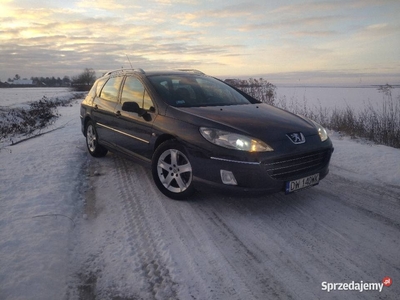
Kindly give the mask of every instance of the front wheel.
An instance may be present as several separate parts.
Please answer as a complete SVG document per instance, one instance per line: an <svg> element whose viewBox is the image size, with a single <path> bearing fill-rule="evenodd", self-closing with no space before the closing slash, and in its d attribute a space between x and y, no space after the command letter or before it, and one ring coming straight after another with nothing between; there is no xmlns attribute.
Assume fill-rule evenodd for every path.
<svg viewBox="0 0 400 300"><path fill-rule="evenodd" d="M192 167L184 149L180 144L175 141L166 141L157 148L153 156L152 167L152 173L154 181L161 192L165 195L176 200L182 200L187 198L194 193L193 182L192 184L193 176Z"/></svg>
<svg viewBox="0 0 400 300"><path fill-rule="evenodd" d="M86 126L86 142L87 148L90 154L95 157L102 157L106 155L108 151L107 149L102 146L98 144L98 135L95 127L93 122L89 120Z"/></svg>

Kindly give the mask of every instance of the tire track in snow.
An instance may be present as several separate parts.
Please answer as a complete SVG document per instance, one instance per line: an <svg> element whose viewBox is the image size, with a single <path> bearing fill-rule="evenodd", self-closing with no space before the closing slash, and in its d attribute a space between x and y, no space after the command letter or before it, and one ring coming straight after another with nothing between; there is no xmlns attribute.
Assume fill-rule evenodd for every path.
<svg viewBox="0 0 400 300"><path fill-rule="evenodd" d="M143 167L136 165L138 169L143 169L136 172L131 172L129 167L133 165L130 162L118 157L115 158L116 167L115 169L116 181L118 185L119 195L123 202L124 208L124 217L129 235L129 243L131 247L135 267L138 272L142 274L141 291L143 297L147 299L177 299L175 288L176 284L172 278L170 272L173 268L171 265L166 248L162 240L161 232L156 230L153 222L156 220L151 220L151 213L148 207L150 199L146 193L147 190L152 188L150 184L138 176L144 173Z"/></svg>
<svg viewBox="0 0 400 300"><path fill-rule="evenodd" d="M164 228L164 232L168 231L167 236L174 241L174 257L179 259L178 267L185 270L184 278L190 278L188 292L193 298L208 299L261 299L272 296L277 299L291 299L284 287L286 279L275 272L273 263L264 263L272 258L267 255L259 257L260 248L255 248L245 237L247 233L239 230L239 235L233 229L231 225L225 222L224 218L231 222L235 222L235 215L243 213L239 210L235 210L232 216L232 210L222 206L225 204L229 206L237 200L232 202L219 199L221 195L198 193L193 201L178 202L167 199L157 198L157 202L163 207L164 217L169 221Z"/></svg>
<svg viewBox="0 0 400 300"><path fill-rule="evenodd" d="M400 218L399 213L398 189L392 188L380 193L382 186L354 183L336 176L329 177L315 188L289 195L276 194L271 196L246 198L230 197L218 194L200 192L191 200L182 202L170 200L160 193L153 184L150 171L142 166L116 156L111 156L109 163L110 174L99 178L99 183L103 184L109 179L110 192L116 199L106 205L117 205L121 217L119 229L123 240L110 240L120 243L129 266L122 268L125 278L132 276L138 283L130 290L140 299L265 299L272 298L295 299L336 298L341 294L321 292L321 282L349 282L353 281L378 282L386 275L396 277L400 272L393 263L400 259L397 249L399 240L398 230L388 223ZM345 293L355 299L376 298L377 293ZM378 296L394 295L395 287L391 288ZM119 295L118 286L109 293L111 299ZM123 287L130 296L129 281L125 279ZM104 272L110 267L106 262ZM113 277L114 283L119 281Z"/></svg>
<svg viewBox="0 0 400 300"><path fill-rule="evenodd" d="M364 272L372 277L377 269L395 270L395 272L400 273L400 267L395 262L400 261L400 256L399 252L394 250L399 248L400 216L400 193L397 187L366 183L349 181L337 175L333 175L331 179L331 185L335 187L334 189L321 189L320 193L327 196L336 206L341 207L346 213L346 218L352 222L353 228L347 233L352 242L351 249L353 253L361 253L363 260L353 254L349 256L355 266L363 266ZM365 265L365 261L371 262ZM339 194L333 191L340 191Z"/></svg>
<svg viewBox="0 0 400 300"><path fill-rule="evenodd" d="M133 170L137 165L125 162L136 179L127 185L132 186L133 182L137 186L135 199L147 199L141 202L142 208L147 206L147 210L142 210L140 214L149 216L156 211L162 227L158 227L164 238L168 239L167 246L172 246L171 259L177 263L172 268L181 276L189 279L188 294L194 298L207 299L261 299L265 297L284 298L288 299L303 296L312 298L321 296L321 277L333 280L339 278L373 280L377 278L373 271L378 263L369 268L365 267L364 259L372 261L377 257L373 248L374 243L359 242L368 247L365 252L356 247L353 235L365 227L356 228L349 232L346 228L346 219L371 218L349 206L347 198L354 194L355 200L360 201L356 187L338 197L347 203L337 206L336 193L326 195L324 188L329 187L330 191L337 190L340 183L335 178L331 184L322 183L319 187L288 196L278 194L266 197L251 199L227 198L217 194L198 193L193 201L181 202L172 201L162 195L152 186L151 175L143 169ZM378 261L387 265L396 257L389 254L389 260L378 256ZM181 287L176 287L177 295L185 294ZM369 192L371 200L377 195L371 192L371 186ZM243 231L240 226L250 230L249 234ZM365 296L357 294L356 298Z"/></svg>
<svg viewBox="0 0 400 300"><path fill-rule="evenodd" d="M226 224L227 230L235 233L244 245L262 261L262 266L253 265L254 269L260 268L266 277L272 278L273 289L268 291L266 295L271 296L275 292L286 297L301 298L319 298L328 294L321 292L321 282L325 280L329 282L360 280L379 283L385 274L380 275L379 270L387 270L388 274L399 274L394 262L399 261L398 247L399 235L385 224L377 224L367 215L344 205L339 205L332 197L338 189L335 182L331 185L323 184L319 187L287 196L280 194L260 198L248 199L217 200L211 203L214 211ZM348 185L345 190L341 189L345 195L359 194L352 185ZM355 293L354 298L374 298L376 294ZM255 282L258 278L256 271L247 271L249 275ZM258 282L253 290L257 296L261 295ZM376 200L378 196L370 193L369 201ZM331 191L332 195L324 194L325 187ZM247 237L241 227L246 228L250 233ZM214 231L210 227L209 233ZM225 227L221 222L220 227ZM246 271L245 265L242 271Z"/></svg>
<svg viewBox="0 0 400 300"><path fill-rule="evenodd" d="M178 266L182 272L185 279L187 277L185 291L180 291L183 295L188 294L191 298L198 299L256 299L252 293L250 288L246 285L219 247L219 242L223 242L218 236L216 241L208 230L209 224L214 225L213 221L200 210L196 202L176 202L165 198L158 202L162 205L165 217L168 221L168 225L165 231L168 237L173 240L172 251ZM215 231L221 231L217 228L214 228ZM180 299L188 299L184 297Z"/></svg>
<svg viewBox="0 0 400 300"><path fill-rule="evenodd" d="M135 257L135 261L150 261L150 266L158 258L165 256L165 252L168 248L168 260L170 273L174 273L173 277L180 281L185 281L185 285L179 286L173 281L175 296L181 299L258 299L252 292L253 286L246 284L244 277L248 277L249 273L239 273L235 263L229 261L233 258L223 252L220 245L231 239L237 245L239 240L231 237L233 233L222 232L219 223L214 220L219 218L211 210L206 213L197 206L196 202L178 202L167 198L156 190L149 173L139 166L123 159L116 158L116 177L120 183L120 196L124 201L129 234L132 238L130 241L132 249L138 250L134 240L140 240L140 246L144 249L153 249L153 252L145 254L139 251ZM213 226L218 233L215 239L210 239L210 235L201 224L207 224ZM153 290L152 277L144 272L144 286L148 280L151 285L147 285L147 290ZM236 251L234 246L230 251L237 254L241 252L242 248ZM255 257L251 255L244 260L254 260ZM136 269L142 270L141 265L136 263ZM153 229L150 234L146 237L149 227ZM229 236L225 239L221 239L221 236ZM251 269L251 263L247 269ZM240 256L239 261L244 257ZM233 246L229 242L229 247Z"/></svg>
<svg viewBox="0 0 400 300"><path fill-rule="evenodd" d="M384 223L389 226L393 227L395 229L400 230L400 218L399 214L400 206L400 187L394 186L386 186L370 183L363 183L351 181L335 174L331 174L331 176L325 181L332 186L337 186L336 191L341 191L338 193L332 193L332 189L326 190L330 195L332 199L342 204L357 210L361 213L365 214L374 219ZM353 192L345 192L349 191L349 187L350 185Z"/></svg>
<svg viewBox="0 0 400 300"><path fill-rule="evenodd" d="M206 230L213 234L213 239L218 246L219 250L225 257L226 262L237 272L237 277L247 285L254 296L247 299L271 298L295 299L299 297L310 298L315 297L318 292L319 278L315 279L313 273L318 273L318 267L326 267L325 259L318 256L325 252L315 253L314 246L319 243L313 236L313 232L304 230L299 232L296 220L296 214L304 221L304 217L286 203L289 199L283 195L273 195L268 197L243 199L233 198L229 199L215 199L206 209L198 208L215 224ZM303 260L312 262L310 271L301 264ZM315 281L316 290L310 290L309 285ZM334 268L330 267L332 273L337 273Z"/></svg>
<svg viewBox="0 0 400 300"><path fill-rule="evenodd" d="M246 238L246 234L253 235L255 232L249 232L237 231L231 226L231 222L235 222L232 214L226 212L226 208L217 206L222 202L215 199L217 205L212 205L209 207L200 206L195 208L203 214L203 220L208 220L207 230L210 234L210 238L223 257L224 263L230 269L224 276L232 276L234 280L234 285L232 288L238 290L238 295L246 299L256 299L259 297L268 297L272 296L276 299L289 299L291 298L276 278L280 274L275 274L275 270L264 263L271 257L260 255L262 253L253 250L260 250L254 248L253 245L249 244ZM246 297L243 297L243 291L246 291Z"/></svg>

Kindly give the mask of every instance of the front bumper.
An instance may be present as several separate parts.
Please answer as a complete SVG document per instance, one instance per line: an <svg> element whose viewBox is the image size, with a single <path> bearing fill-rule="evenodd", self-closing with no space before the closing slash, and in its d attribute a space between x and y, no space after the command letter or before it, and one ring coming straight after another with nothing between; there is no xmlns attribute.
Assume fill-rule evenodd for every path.
<svg viewBox="0 0 400 300"><path fill-rule="evenodd" d="M189 154L193 170L194 183L196 188L202 188L206 185L214 189L236 192L243 192L272 193L284 191L287 180L288 181L294 180L319 173L319 180L323 179L329 172L329 164L333 148L327 148L293 155L279 156L274 155L274 158L262 160L257 162L250 162L211 156L209 157L197 156L190 153ZM230 171L236 179L237 185L223 184L221 177L221 170Z"/></svg>

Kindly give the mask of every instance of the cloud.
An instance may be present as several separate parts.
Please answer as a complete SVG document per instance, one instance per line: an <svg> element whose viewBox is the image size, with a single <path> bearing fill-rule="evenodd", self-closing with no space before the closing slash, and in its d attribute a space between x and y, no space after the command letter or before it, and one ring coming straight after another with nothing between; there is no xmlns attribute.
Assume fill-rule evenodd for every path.
<svg viewBox="0 0 400 300"><path fill-rule="evenodd" d="M398 53L400 25L397 14L400 2L387 0L307 1L297 4L292 1L273 2L232 0L209 1L191 0L150 0L146 1L132 0L81 0L69 2L36 0L34 7L31 0L19 1L3 1L0 13L0 56L2 63L0 75L13 76L18 68L27 71L22 76L42 76L45 69L50 76L59 71L59 76L79 74L83 67L90 67L100 71L127 66L127 54L135 66L144 68L195 67L213 74L227 73L232 75L245 72L284 71L334 70L343 66L366 66L371 69L378 65L386 68L400 60Z"/></svg>
<svg viewBox="0 0 400 300"><path fill-rule="evenodd" d="M106 0L81 0L76 3L77 8L88 8L93 11L98 10L110 11L117 10L125 9L132 6L133 1L126 1Z"/></svg>
<svg viewBox="0 0 400 300"><path fill-rule="evenodd" d="M229 27L235 27L239 20L242 22L248 18L251 18L254 13L258 11L262 6L256 3L240 3L236 4L222 5L222 7L211 9L204 9L193 11L185 12L181 12L173 16L179 20L180 24L196 28L213 27L217 30L224 30Z"/></svg>
<svg viewBox="0 0 400 300"><path fill-rule="evenodd" d="M325 30L317 31L305 30L303 31L293 31L289 33L292 35L298 37L315 37L320 38L334 36L338 34L338 32L333 30Z"/></svg>
<svg viewBox="0 0 400 300"><path fill-rule="evenodd" d="M25 17L24 22L16 24L17 19L12 16L2 20L1 25L8 21L17 25L13 28L1 28L1 61L11 62L3 64L4 70L14 69L17 64L22 71L31 69L30 76L41 76L40 72L62 69L68 72L78 73L82 67L91 67L104 71L126 65L126 54L130 55L132 63L144 68L151 67L181 66L199 64L204 57L212 55L223 55L235 50L239 46L227 44L223 46L199 43L197 39L201 33L191 30L176 30L167 25L160 36L159 24L143 23L135 24L136 18L127 21L132 23L125 24L113 16L104 16L95 18L79 13L73 13L67 10L47 9L24 11ZM209 58L207 64L222 65L216 58ZM40 15L39 19L32 18L31 15ZM143 14L138 18L145 18L147 14Z"/></svg>
<svg viewBox="0 0 400 300"><path fill-rule="evenodd" d="M283 18L279 18L276 20L272 20L267 22L250 24L241 27L239 31L246 31L263 30L267 29L269 30L273 29L292 28L300 28L298 27L307 28L324 28L329 26L329 25L341 22L346 18L342 16L336 15L327 15L329 16L307 17Z"/></svg>
<svg viewBox="0 0 400 300"><path fill-rule="evenodd" d="M344 5L348 5L351 1L338 1L333 1L311 2L305 2L294 4L284 5L272 10L270 13L277 15L296 15L313 12L332 12L333 10L337 10L342 9Z"/></svg>

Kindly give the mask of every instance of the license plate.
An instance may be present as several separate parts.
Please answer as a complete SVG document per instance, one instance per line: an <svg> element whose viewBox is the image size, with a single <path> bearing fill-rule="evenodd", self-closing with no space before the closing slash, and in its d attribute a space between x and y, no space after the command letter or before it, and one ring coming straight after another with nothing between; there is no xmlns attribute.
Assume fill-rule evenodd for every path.
<svg viewBox="0 0 400 300"><path fill-rule="evenodd" d="M299 179L291 181L286 182L286 193L290 193L301 189L316 185L319 183L319 174L320 173L316 174Z"/></svg>

